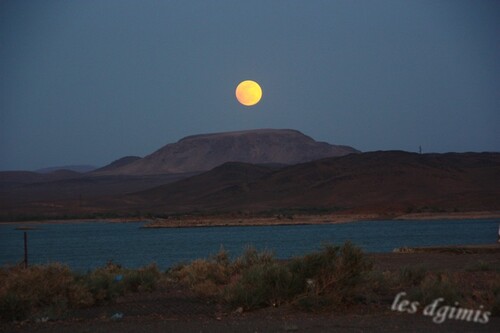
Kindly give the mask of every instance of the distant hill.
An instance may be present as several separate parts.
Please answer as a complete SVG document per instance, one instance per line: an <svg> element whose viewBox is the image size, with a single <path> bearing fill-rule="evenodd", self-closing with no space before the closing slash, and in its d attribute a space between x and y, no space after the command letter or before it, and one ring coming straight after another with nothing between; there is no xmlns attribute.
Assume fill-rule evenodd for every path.
<svg viewBox="0 0 500 333"><path fill-rule="evenodd" d="M202 174L178 181L174 183L161 186L142 192L138 197L148 206L156 204L163 205L167 202L177 202L183 205L190 204L195 204L201 202L208 202L212 201L212 196L233 186L243 186L248 183L256 181L262 177L274 171L279 167L260 165L255 165L238 162L228 162L222 165Z"/></svg>
<svg viewBox="0 0 500 333"><path fill-rule="evenodd" d="M57 181L67 179L77 178L82 176L82 174L74 171L62 169L58 169L58 170L46 173L41 173L26 171L6 171L0 172L0 188L7 186L25 184L47 182Z"/></svg>
<svg viewBox="0 0 500 333"><path fill-rule="evenodd" d="M73 177L59 178L54 177L50 178L42 176L50 175L22 172L0 173L0 216L2 210L10 210L16 207L16 213L23 213L34 212L33 207L28 203L44 202L49 204L37 207L36 211L46 212L46 207L57 206L59 211L65 210L74 213L68 202L72 200L77 200L80 206L81 200L99 200L103 197L110 196L122 196L127 193L131 193L156 187L167 183L176 181L194 175L192 174L172 174L148 176L103 175L105 176L90 174L77 174Z"/></svg>
<svg viewBox="0 0 500 333"><path fill-rule="evenodd" d="M0 173L0 219L11 220L29 217L92 216L96 214L127 216L142 216L146 214L234 213L239 212L252 213L288 211L292 210L304 212L331 211L362 213L397 214L415 212L443 212L500 211L500 153L476 153L418 154L399 151L377 151L322 159L290 166L275 164L258 165L240 162L227 162L206 172L195 174L135 175L74 175L77 177L50 180L37 178L45 175L30 173Z"/></svg>
<svg viewBox="0 0 500 333"><path fill-rule="evenodd" d="M71 165L67 166L60 166L44 168L36 170L35 172L40 173L51 173L55 171L64 170L75 171L73 172L83 173L90 172L96 169L97 167L89 165Z"/></svg>
<svg viewBox="0 0 500 333"><path fill-rule="evenodd" d="M101 168L96 169L91 172L94 174L104 174L111 173L115 170L119 168L123 167L131 163L141 159L141 157L135 156L127 156L116 160L109 164Z"/></svg>
<svg viewBox="0 0 500 333"><path fill-rule="evenodd" d="M296 130L259 129L255 130L197 135L183 138L176 143L169 144L149 155L143 158L109 170L100 171L101 174L119 174L123 175L180 173L206 171L228 162L241 162L255 164L293 164L306 162L327 157L341 156L352 153L359 153L356 149L346 146L333 145L323 142L318 142Z"/></svg>
<svg viewBox="0 0 500 333"><path fill-rule="evenodd" d="M500 210L500 153L432 154L417 154L398 151L379 151L324 159L283 168L275 171L246 164L226 164L207 172L179 182L165 185L128 196L129 204L134 200L143 209L166 212L193 211L233 211L242 209L256 211L286 208L307 208L340 209L346 211L360 211L383 212Z"/></svg>

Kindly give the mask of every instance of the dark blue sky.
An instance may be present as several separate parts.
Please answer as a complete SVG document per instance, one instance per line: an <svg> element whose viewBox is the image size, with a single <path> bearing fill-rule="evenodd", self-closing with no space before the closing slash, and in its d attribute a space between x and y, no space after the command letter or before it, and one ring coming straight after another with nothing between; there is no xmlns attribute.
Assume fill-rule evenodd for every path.
<svg viewBox="0 0 500 333"><path fill-rule="evenodd" d="M275 0L253 1L187 1L108 0L84 1L14 1L0 1L0 169L33 169L55 165L76 164L102 165L125 155L146 155L166 144L192 134L260 128L294 128L321 141L350 145L363 151L397 149L417 151L420 144L426 152L469 151L500 151L500 1L431 0L427 1L305 1ZM258 81L263 89L263 98L257 106L248 108L238 104L234 96L235 85L246 78Z"/></svg>

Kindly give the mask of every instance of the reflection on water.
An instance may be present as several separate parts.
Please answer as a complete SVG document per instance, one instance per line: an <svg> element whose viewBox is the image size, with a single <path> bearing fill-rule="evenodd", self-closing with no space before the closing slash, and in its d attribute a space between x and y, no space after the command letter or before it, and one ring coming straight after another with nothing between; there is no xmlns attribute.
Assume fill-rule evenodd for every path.
<svg viewBox="0 0 500 333"><path fill-rule="evenodd" d="M62 262L77 270L86 270L102 265L110 260L132 269L155 261L163 270L174 264L208 256L217 252L222 246L234 256L241 254L245 247L250 245L260 250L265 249L273 251L278 258L287 258L300 255L320 248L321 244L330 243L338 244L350 240L368 252L390 252L396 247L465 244L486 244L496 242L498 224L497 220L445 220L441 221L367 221L343 224L329 225L274 226L266 227L229 227L162 229L151 229L141 228L145 223L119 223L89 222L74 224L47 224L39 225L37 230L29 230L29 263ZM15 229L21 225L0 225L0 265L13 264L23 260L23 231Z"/></svg>

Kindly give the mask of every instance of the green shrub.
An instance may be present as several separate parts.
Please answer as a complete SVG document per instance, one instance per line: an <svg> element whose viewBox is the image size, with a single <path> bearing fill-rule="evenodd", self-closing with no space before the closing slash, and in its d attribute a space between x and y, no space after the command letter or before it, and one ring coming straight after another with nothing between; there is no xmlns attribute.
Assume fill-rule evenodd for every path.
<svg viewBox="0 0 500 333"><path fill-rule="evenodd" d="M281 264L274 262L268 263L260 263L246 267L242 272L238 281L228 289L227 295L227 299L231 304L244 307L250 309L271 305L276 306L289 299L292 295L292 290L290 287L292 280L291 274L287 267Z"/></svg>
<svg viewBox="0 0 500 333"><path fill-rule="evenodd" d="M234 269L238 277L226 291L226 298L231 304L245 307L249 309L270 305L275 306L287 301L292 302L305 309L320 308L330 305L346 304L361 301L363 293L357 291L371 269L371 263L367 261L361 250L347 241L343 246L325 246L322 251L297 258L287 264L278 262L267 254L258 254L255 250L250 250L237 260L235 265L238 269Z"/></svg>
<svg viewBox="0 0 500 333"><path fill-rule="evenodd" d="M120 266L113 263L110 263L82 277L82 281L93 296L95 303L103 303L112 301L128 292L149 291L155 290L162 277L162 275L157 266L153 264L134 270L125 269Z"/></svg>
<svg viewBox="0 0 500 333"><path fill-rule="evenodd" d="M93 296L95 303L101 304L106 302L113 301L118 297L125 293L125 285L123 280L118 280L117 276L123 276L125 272L120 266L109 262L106 266L97 269L82 277L82 282L86 286Z"/></svg>
<svg viewBox="0 0 500 333"><path fill-rule="evenodd" d="M299 299L298 305L305 304L315 304L320 306L345 304L362 301L364 293L359 291L372 268L372 264L367 259L359 248L354 246L351 242L347 242L341 246L334 246L328 245L320 252L310 254L292 261L289 266L294 279L292 285L295 294L302 294Z"/></svg>
<svg viewBox="0 0 500 333"><path fill-rule="evenodd" d="M137 292L140 291L153 291L157 289L158 284L162 277L160 272L156 264L152 264L138 269L139 270L132 270L126 271L123 279L124 283L124 287L125 291Z"/></svg>

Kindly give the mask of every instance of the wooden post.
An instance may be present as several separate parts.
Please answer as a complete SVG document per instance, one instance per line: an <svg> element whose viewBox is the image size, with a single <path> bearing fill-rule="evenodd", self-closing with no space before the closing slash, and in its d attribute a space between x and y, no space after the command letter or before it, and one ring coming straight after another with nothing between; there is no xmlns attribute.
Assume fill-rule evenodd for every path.
<svg viewBox="0 0 500 333"><path fill-rule="evenodd" d="M27 268L28 266L28 250L27 237L27 233L25 230L24 235L24 267Z"/></svg>
<svg viewBox="0 0 500 333"><path fill-rule="evenodd" d="M500 225L499 223L498 234L497 243L500 243Z"/></svg>

